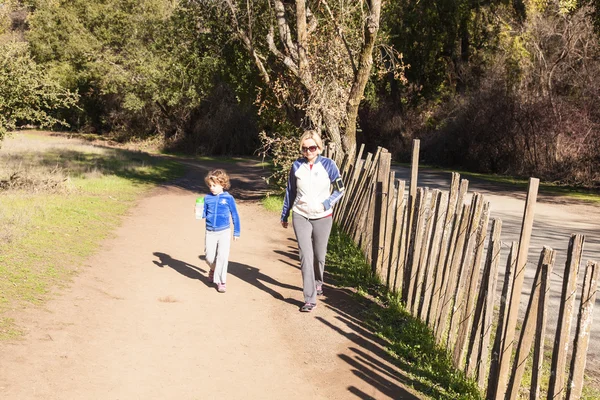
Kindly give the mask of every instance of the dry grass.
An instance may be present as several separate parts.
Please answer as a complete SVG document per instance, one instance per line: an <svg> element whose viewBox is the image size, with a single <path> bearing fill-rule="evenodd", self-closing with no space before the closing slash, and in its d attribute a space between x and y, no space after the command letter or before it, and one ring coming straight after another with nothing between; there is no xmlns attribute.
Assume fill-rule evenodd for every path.
<svg viewBox="0 0 600 400"><path fill-rule="evenodd" d="M181 165L167 158L155 157L143 152L110 147L80 139L41 132L20 132L5 138L0 147L0 340L10 339L20 335L18 326L4 315L5 311L28 305L42 304L52 292L69 283L83 261L97 250L101 241L108 236L119 223L120 219L142 194L157 184L180 176L184 169Z"/></svg>
<svg viewBox="0 0 600 400"><path fill-rule="evenodd" d="M13 191L25 191L29 193L68 193L74 189L70 182L69 174L72 169L72 161L65 156L75 151L85 154L91 154L102 155L106 153L105 149L86 144L82 141L74 141L67 138L46 137L49 135L42 133L28 133L24 134L12 135L3 141L0 153L0 192ZM31 136L35 136L36 140L31 140Z"/></svg>

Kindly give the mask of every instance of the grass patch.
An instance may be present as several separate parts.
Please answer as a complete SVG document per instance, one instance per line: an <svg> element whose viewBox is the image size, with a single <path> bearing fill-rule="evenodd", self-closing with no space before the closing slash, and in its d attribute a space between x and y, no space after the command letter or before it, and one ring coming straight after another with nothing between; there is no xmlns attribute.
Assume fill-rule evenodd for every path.
<svg viewBox="0 0 600 400"><path fill-rule="evenodd" d="M436 399L478 399L482 397L475 382L466 378L464 374L453 367L450 357L444 349L436 345L433 334L427 325L410 315L396 297L386 292L384 287L371 275L370 267L365 261L361 251L348 236L334 226L330 238L327 257L327 271L338 285L355 288L356 298L363 308L361 319L374 333L389 343L387 350L396 365L409 375L413 382L414 389Z"/></svg>
<svg viewBox="0 0 600 400"><path fill-rule="evenodd" d="M263 207L269 211L274 212L281 212L283 205L284 198L283 196L275 195L270 195L266 197L264 197L261 201Z"/></svg>
<svg viewBox="0 0 600 400"><path fill-rule="evenodd" d="M14 319L8 318L4 318L0 317L0 340L13 340L17 339L22 336L23 332L15 327Z"/></svg>
<svg viewBox="0 0 600 400"><path fill-rule="evenodd" d="M100 242L111 234L129 208L145 193L158 183L179 177L185 169L178 163L139 152L92 146L78 140L34 134L15 134L3 143L0 153L0 181L12 181L0 193L0 231L7 232L0 236L0 318L5 311L43 302L48 299L54 288L66 285L82 265L83 261L97 250ZM9 339L20 334L12 320L3 319L0 325L0 338ZM47 185L48 180L60 182L60 185ZM12 176L21 176L16 181Z"/></svg>

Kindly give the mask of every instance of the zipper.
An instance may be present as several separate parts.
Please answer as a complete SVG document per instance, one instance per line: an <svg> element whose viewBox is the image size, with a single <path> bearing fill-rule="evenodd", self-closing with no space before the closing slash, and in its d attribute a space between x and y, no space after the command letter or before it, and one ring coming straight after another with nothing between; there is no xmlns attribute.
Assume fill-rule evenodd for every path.
<svg viewBox="0 0 600 400"><path fill-rule="evenodd" d="M219 199L220 195L219 193L216 197L215 212L213 223L213 229L217 229L217 223L218 211Z"/></svg>

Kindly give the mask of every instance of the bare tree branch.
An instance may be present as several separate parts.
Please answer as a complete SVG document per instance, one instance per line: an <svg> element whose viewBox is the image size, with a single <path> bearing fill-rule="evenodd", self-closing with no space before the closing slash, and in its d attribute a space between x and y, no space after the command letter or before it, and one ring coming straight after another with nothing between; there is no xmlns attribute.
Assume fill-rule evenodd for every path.
<svg viewBox="0 0 600 400"><path fill-rule="evenodd" d="M267 41L269 49L273 55L275 55L277 59L285 65L295 76L300 77L300 73L299 72L298 67L292 58L286 55L279 50L275 44L273 28L271 27L267 36Z"/></svg>
<svg viewBox="0 0 600 400"><path fill-rule="evenodd" d="M344 34L343 30L335 18L326 0L321 0L334 25L338 34L343 42L346 49L348 53L348 55L353 71L356 76L357 70L353 54Z"/></svg>
<svg viewBox="0 0 600 400"><path fill-rule="evenodd" d="M234 5L231 0L225 0L225 1L229 8L231 17L231 21L235 30L236 34L242 42L253 59L264 82L268 85L271 81L270 76L262 60L264 59L256 50L252 44L250 38L246 32L241 29L238 20L237 15L237 11Z"/></svg>

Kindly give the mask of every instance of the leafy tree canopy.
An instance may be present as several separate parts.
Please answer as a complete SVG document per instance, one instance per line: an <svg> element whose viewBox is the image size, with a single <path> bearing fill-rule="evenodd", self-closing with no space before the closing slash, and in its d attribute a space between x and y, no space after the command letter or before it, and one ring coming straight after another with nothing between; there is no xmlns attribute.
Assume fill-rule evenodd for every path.
<svg viewBox="0 0 600 400"><path fill-rule="evenodd" d="M30 54L27 43L12 40L0 42L0 141L7 132L15 129L18 124L28 123L37 124L43 127L50 127L57 124L67 126L67 123L53 116L53 111L73 107L77 100L77 96L59 85L48 75L44 69L34 62Z"/></svg>

